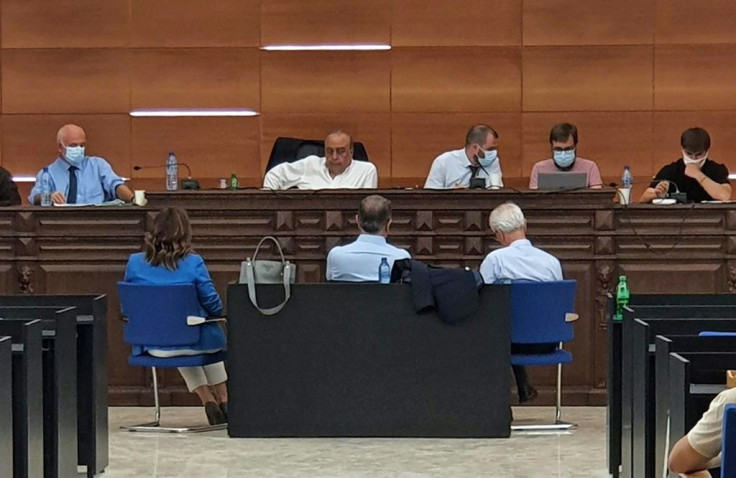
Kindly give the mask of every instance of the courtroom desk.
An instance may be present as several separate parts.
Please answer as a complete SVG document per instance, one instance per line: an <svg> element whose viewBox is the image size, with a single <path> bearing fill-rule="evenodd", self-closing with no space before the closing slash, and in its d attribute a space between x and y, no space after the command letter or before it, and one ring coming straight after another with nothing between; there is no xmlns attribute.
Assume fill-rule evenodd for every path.
<svg viewBox="0 0 736 478"><path fill-rule="evenodd" d="M17 207L0 209L0 293L108 294L108 355L110 403L116 405L152 404L147 372L126 365L129 349L123 342L115 282L121 280L128 255L141 249L143 235L158 210L167 205L187 208L194 226L193 248L204 257L219 293L224 296L227 283L238 278L239 262L249 256L262 236L270 234L278 236L288 259L297 263L299 282L323 282L326 253L334 246L351 241L358 235L355 216L360 200L370 193L382 194L392 201L393 221L389 241L409 250L416 259L439 265L478 267L487 253L498 247L487 226L490 209L509 199L519 204L527 216L529 238L537 245L560 258L566 278L578 280L576 310L581 316L570 348L575 360L564 369L563 403L571 405L605 405L606 293L614 290L619 273L626 273L633 293L727 293L736 291L736 210L731 205L621 206L612 204L613 190L556 193L504 190L427 191L423 190L316 191L204 191L148 192L148 207L84 208ZM162 405L196 404L175 370L161 371ZM531 381L541 389L539 404L553 404L555 374L553 368L536 367L530 370ZM263 258L275 255L271 245L266 246Z"/></svg>

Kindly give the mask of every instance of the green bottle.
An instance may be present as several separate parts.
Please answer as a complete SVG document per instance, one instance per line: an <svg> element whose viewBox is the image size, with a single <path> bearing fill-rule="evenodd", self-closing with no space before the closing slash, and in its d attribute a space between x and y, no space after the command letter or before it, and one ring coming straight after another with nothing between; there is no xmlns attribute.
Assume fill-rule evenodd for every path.
<svg viewBox="0 0 736 478"><path fill-rule="evenodd" d="M235 173L232 173L229 182L229 189L234 190L238 189L238 179Z"/></svg>
<svg viewBox="0 0 736 478"><path fill-rule="evenodd" d="M629 302L630 294L627 283L627 278L622 274L619 278L619 282L616 289L616 312L613 320L621 321L623 317L622 314L623 307L627 306Z"/></svg>

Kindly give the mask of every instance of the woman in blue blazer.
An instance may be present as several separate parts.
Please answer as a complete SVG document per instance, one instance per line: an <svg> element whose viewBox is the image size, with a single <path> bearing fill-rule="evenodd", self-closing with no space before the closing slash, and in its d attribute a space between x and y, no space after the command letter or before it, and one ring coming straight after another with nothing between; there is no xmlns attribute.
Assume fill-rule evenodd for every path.
<svg viewBox="0 0 736 478"><path fill-rule="evenodd" d="M155 217L152 231L146 234L143 247L143 252L132 254L127 263L124 280L131 283L168 285L183 284L195 284L203 316L218 316L222 314L222 303L212 281L202 258L193 252L191 244L192 232L188 216L184 210L176 208L165 208ZM226 423L227 419L227 377L223 361L201 367L182 367L178 368L190 391L198 395L202 402L210 424ZM171 347L147 347L138 353L147 353L156 357L166 357L186 355L198 355L218 352L225 347L225 337L219 326L215 323L201 325L201 339L199 343L186 349Z"/></svg>

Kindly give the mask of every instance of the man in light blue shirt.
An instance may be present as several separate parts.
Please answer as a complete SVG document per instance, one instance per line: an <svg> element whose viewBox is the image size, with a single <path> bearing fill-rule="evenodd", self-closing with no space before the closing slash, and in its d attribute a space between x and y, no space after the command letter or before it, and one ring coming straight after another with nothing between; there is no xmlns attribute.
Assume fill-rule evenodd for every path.
<svg viewBox="0 0 736 478"><path fill-rule="evenodd" d="M353 242L344 246L337 246L330 250L327 257L326 275L327 281L372 282L377 282L379 267L382 258L386 258L391 269L395 260L410 259L409 251L388 244L386 240L391 224L391 202L379 195L372 195L362 199L356 220L361 233L358 238Z"/></svg>
<svg viewBox="0 0 736 478"><path fill-rule="evenodd" d="M134 194L124 183L123 179L116 175L109 164L103 158L92 156L85 156L86 135L83 129L77 125L67 124L60 129L57 134L57 143L60 153L56 160L47 167L51 177L52 189L51 199L54 204L98 204L118 198L128 202L132 201ZM35 184L28 198L29 203L38 205L41 201L41 181L42 169L37 175Z"/></svg>
<svg viewBox="0 0 736 478"><path fill-rule="evenodd" d="M527 223L520 207L510 201L495 208L490 214L489 225L496 239L503 247L489 253L481 264L480 271L485 284L504 283L515 281L563 281L562 269L559 260L550 254L533 246L526 236ZM537 397L537 391L530 385L524 367L512 366L516 380L520 404ZM550 353L556 349L557 344L517 344L511 343L511 354L529 354Z"/></svg>
<svg viewBox="0 0 736 478"><path fill-rule="evenodd" d="M498 133L488 125L479 124L470 128L466 135L465 148L444 153L435 158L424 186L427 189L442 189L465 188L470 187L472 178L483 180L477 182L486 188L493 188L497 189L503 187L502 174L500 166L500 159L497 154Z"/></svg>

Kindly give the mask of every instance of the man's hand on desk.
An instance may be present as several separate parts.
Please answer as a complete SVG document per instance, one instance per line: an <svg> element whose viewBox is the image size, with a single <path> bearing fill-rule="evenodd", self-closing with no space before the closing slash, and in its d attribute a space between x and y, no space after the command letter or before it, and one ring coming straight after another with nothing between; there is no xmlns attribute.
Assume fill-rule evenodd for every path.
<svg viewBox="0 0 736 478"><path fill-rule="evenodd" d="M54 204L62 204L66 203L66 199L64 195L60 192L56 191L51 194L51 199Z"/></svg>

